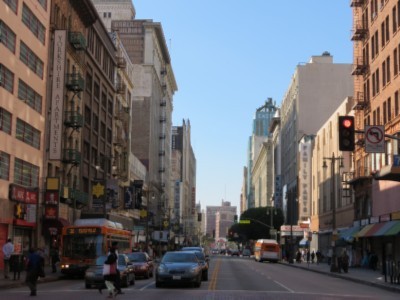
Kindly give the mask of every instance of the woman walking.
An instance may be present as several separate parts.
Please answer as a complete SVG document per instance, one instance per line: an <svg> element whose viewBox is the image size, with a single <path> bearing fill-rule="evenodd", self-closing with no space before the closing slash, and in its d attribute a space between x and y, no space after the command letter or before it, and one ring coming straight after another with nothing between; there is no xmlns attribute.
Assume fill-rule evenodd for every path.
<svg viewBox="0 0 400 300"><path fill-rule="evenodd" d="M103 270L103 274L105 282L105 284L109 293L108 299L109 298L113 298L117 295L118 291L115 286L115 283L117 279L117 262L118 258L117 256L114 248L110 248L110 252L105 262L104 263ZM100 287L98 292L102 293L102 287Z"/></svg>

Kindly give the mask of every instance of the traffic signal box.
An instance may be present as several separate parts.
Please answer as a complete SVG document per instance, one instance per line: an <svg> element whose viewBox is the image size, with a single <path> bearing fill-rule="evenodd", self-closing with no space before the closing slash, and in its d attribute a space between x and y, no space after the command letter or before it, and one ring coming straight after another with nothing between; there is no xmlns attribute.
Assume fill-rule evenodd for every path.
<svg viewBox="0 0 400 300"><path fill-rule="evenodd" d="M342 151L354 151L355 147L355 133L354 120L354 116L339 116L338 128L339 132L339 150Z"/></svg>

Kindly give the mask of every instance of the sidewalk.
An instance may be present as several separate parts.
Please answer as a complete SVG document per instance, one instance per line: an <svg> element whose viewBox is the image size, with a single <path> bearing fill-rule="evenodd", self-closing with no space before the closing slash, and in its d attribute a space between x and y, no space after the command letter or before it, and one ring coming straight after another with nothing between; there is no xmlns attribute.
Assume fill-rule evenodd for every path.
<svg viewBox="0 0 400 300"><path fill-rule="evenodd" d="M348 273L341 272L343 273L331 272L330 267L326 262L318 264L314 263L308 263L306 262L289 264L288 262L281 262L281 264L290 267L301 268L301 269L318 273L351 281L388 290L400 293L400 283L390 283L390 277L387 276L387 282L385 282L385 276L379 271L373 271L372 269L368 269L359 267L350 267Z"/></svg>
<svg viewBox="0 0 400 300"><path fill-rule="evenodd" d="M5 280L3 271L1 271L0 274L0 290L2 289L6 289L24 286L26 286L25 282L26 272L24 271L21 272L19 280L13 280L13 272L9 272L9 275L10 279L6 279ZM59 267L56 273L52 273L51 265L50 267L46 265L45 268L45 278L39 278L38 283L39 284L45 282L47 282L59 280L62 275L60 272Z"/></svg>

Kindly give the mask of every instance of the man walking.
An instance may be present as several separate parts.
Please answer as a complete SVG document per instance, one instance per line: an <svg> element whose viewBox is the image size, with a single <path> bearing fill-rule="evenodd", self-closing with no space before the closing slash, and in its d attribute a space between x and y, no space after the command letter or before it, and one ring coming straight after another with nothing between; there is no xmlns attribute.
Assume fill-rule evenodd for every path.
<svg viewBox="0 0 400 300"><path fill-rule="evenodd" d="M29 253L27 265L26 283L31 291L30 296L36 296L37 290L37 281L39 276L43 276L45 274L41 274L44 267L44 261L43 257L36 252L33 248L30 248Z"/></svg>
<svg viewBox="0 0 400 300"><path fill-rule="evenodd" d="M4 256L4 278L7 279L9 278L8 273L9 275L10 265L10 261L11 255L14 251L14 244L13 246L12 241L9 237L6 244L4 244L2 249Z"/></svg>

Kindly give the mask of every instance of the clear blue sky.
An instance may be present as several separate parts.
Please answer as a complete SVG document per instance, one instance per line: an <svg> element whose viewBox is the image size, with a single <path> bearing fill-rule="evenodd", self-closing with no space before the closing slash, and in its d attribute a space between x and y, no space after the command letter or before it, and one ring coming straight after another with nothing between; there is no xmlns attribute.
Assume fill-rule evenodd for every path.
<svg viewBox="0 0 400 300"><path fill-rule="evenodd" d="M197 163L197 200L204 208L208 205L220 205L222 199L229 201L240 210L240 195L243 178L243 168L246 164L248 139L251 134L252 122L256 109L263 104L269 96L279 105L289 85L294 71L297 65L308 61L312 55L320 55L325 51L330 51L335 63L352 63L352 43L350 39L352 23L352 13L349 0L290 0L284 1L262 0L132 0L136 10L136 19L149 19L161 23L170 53L172 66L179 89L174 96L173 124L179 126L183 119L189 119L191 124L191 140Z"/></svg>

